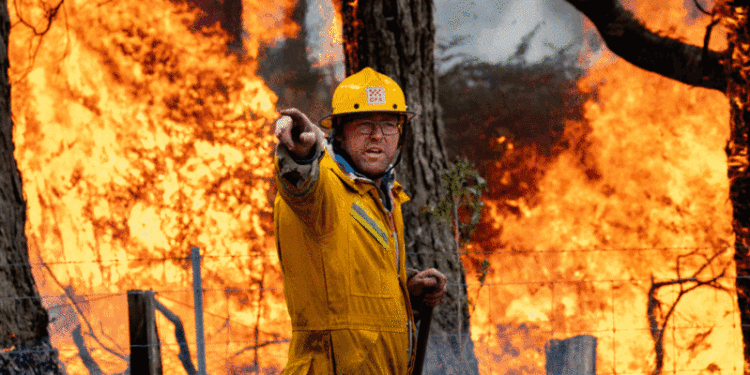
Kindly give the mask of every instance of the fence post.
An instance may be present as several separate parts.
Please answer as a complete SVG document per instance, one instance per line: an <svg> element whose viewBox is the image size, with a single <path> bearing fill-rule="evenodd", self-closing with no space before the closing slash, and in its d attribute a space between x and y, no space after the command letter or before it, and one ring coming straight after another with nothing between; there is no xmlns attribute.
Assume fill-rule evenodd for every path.
<svg viewBox="0 0 750 375"><path fill-rule="evenodd" d="M205 343L203 311L203 300L202 295L203 291L202 286L200 248L193 246L191 249L191 254L193 277L194 306L195 312L196 340L197 344L197 348L196 352L197 356L198 370L198 375L206 375Z"/></svg>
<svg viewBox="0 0 750 375"><path fill-rule="evenodd" d="M130 374L162 375L162 369L160 347L155 318L154 291L129 290L127 293L128 301L129 326L130 344Z"/></svg>
<svg viewBox="0 0 750 375"><path fill-rule="evenodd" d="M596 375L596 351L597 341L596 337L589 335L581 335L562 340L551 339L546 346L546 375Z"/></svg>

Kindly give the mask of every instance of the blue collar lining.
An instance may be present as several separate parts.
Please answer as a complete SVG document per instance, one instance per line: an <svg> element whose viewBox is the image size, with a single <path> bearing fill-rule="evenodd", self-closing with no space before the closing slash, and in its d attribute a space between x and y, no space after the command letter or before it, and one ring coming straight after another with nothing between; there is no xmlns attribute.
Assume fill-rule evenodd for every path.
<svg viewBox="0 0 750 375"><path fill-rule="evenodd" d="M382 192L383 204L388 211L392 211L392 204L391 191L393 187L395 179L393 169L389 168L381 179L381 185L376 187ZM338 153L336 147L332 147L332 153L337 164L348 174L373 182L370 178L357 171L342 154Z"/></svg>

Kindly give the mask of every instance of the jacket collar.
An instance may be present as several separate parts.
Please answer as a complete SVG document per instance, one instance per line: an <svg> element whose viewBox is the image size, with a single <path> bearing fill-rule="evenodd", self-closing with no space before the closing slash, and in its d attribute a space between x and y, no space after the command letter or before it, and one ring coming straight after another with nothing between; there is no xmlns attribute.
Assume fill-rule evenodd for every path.
<svg viewBox="0 0 750 375"><path fill-rule="evenodd" d="M361 194L367 194L368 190L376 187L374 181L358 172L350 164L343 156L334 152L332 145L328 144L325 148L330 157L332 162L329 166L339 177L346 185ZM409 200L409 197L403 192L403 188L401 184L395 180L395 173L391 169L387 174L383 176L381 183L385 187L384 192L391 195L396 204L401 204Z"/></svg>

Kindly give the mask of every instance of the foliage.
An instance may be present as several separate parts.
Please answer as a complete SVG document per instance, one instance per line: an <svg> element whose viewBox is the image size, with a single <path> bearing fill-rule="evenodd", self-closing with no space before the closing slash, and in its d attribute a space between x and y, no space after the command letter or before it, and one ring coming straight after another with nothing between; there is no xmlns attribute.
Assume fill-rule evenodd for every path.
<svg viewBox="0 0 750 375"><path fill-rule="evenodd" d="M447 189L448 193L435 207L422 207L422 212L431 213L445 223L453 226L455 242L460 246L469 239L476 226L480 222L482 208L484 204L482 200L482 192L487 186L486 180L482 178L472 164L465 158L457 158L455 163L441 175L441 184Z"/></svg>
<svg viewBox="0 0 750 375"><path fill-rule="evenodd" d="M527 46L520 45L507 62L491 63L478 61L450 51L466 40L459 37L447 43L443 43L438 51L438 62L445 65L453 64L439 76L439 98L446 131L446 145L449 155L475 167L476 173L487 179L484 199L504 202L498 207L510 214L520 214L535 195L537 183L542 179L548 164L560 150L567 147L564 143L570 132L586 132L588 128L583 117L583 104L596 94L580 92L577 81L584 73L584 69L578 64L577 55L571 46L561 49L554 55L537 62L526 61ZM502 229L495 226L496 220L486 212L482 220L471 223L471 231L477 230L471 239L478 249L490 249L499 246L497 240ZM492 265L481 251L467 254L463 263L475 271L481 288ZM443 202L444 207L437 207L438 215L444 215L449 203ZM537 29L522 39L525 44L530 43ZM580 124L566 130L566 124ZM470 237L463 235L462 239L468 241Z"/></svg>
<svg viewBox="0 0 750 375"><path fill-rule="evenodd" d="M457 158L451 167L444 171L441 177L441 184L449 193L441 199L436 207L421 206L421 213L428 213L434 215L445 224L451 226L454 234L454 240L457 246L457 251L461 253L480 221L484 203L482 199L482 193L487 187L487 181L480 176L474 165L465 158ZM480 266L478 278L481 285L476 295L484 285L484 281L490 269L490 262L485 257ZM476 306L476 301L467 296L466 297L473 310Z"/></svg>

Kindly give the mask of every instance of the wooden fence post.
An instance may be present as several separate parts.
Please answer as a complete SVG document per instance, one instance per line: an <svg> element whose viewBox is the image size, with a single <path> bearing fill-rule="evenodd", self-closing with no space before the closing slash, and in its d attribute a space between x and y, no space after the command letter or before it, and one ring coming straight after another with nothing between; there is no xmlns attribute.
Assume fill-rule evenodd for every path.
<svg viewBox="0 0 750 375"><path fill-rule="evenodd" d="M127 292L128 300L129 325L130 343L130 373L142 375L162 375L162 371L160 347L155 318L155 314L154 291L131 290Z"/></svg>
<svg viewBox="0 0 750 375"><path fill-rule="evenodd" d="M597 341L596 337L589 335L579 335L563 340L557 340L553 339L548 342L546 346L546 375L596 375L596 351Z"/></svg>

